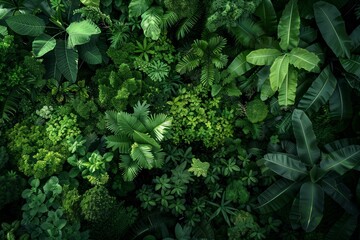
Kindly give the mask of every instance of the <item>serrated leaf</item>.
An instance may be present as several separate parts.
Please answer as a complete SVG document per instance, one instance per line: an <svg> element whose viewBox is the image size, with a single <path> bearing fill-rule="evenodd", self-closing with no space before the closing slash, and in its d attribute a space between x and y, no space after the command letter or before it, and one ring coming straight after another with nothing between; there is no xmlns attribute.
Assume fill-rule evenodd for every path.
<svg viewBox="0 0 360 240"><path fill-rule="evenodd" d="M65 41L59 40L58 40L55 48L55 52L56 60L57 64L56 65L59 70L64 76L65 78L71 82L76 82L78 70L78 53L73 49L68 49L66 46Z"/></svg>
<svg viewBox="0 0 360 240"><path fill-rule="evenodd" d="M286 55L284 55L277 58L276 58L270 69L270 75L269 77L270 81L270 85L273 91L274 91L278 90L281 86L285 78L288 73L289 65L289 57Z"/></svg>
<svg viewBox="0 0 360 240"><path fill-rule="evenodd" d="M296 70L292 68L289 67L289 70L287 75L286 75L284 80L279 90L278 101L280 106L288 107L294 104L296 96L297 83L298 79L298 74Z"/></svg>
<svg viewBox="0 0 360 240"><path fill-rule="evenodd" d="M304 69L307 71L313 71L317 69L320 61L319 57L315 54L306 50L306 49L299 48L295 48L291 50L292 51L288 54L289 58L290 64L294 65L296 68L300 69Z"/></svg>
<svg viewBox="0 0 360 240"><path fill-rule="evenodd" d="M15 32L20 35L34 36L38 36L42 34L44 32L45 28L45 21L40 18L36 16L29 14L22 14L20 15L12 16L6 19L5 21L11 29Z"/></svg>
<svg viewBox="0 0 360 240"><path fill-rule="evenodd" d="M36 57L40 57L51 51L55 48L56 44L56 40L52 36L45 34L39 35L41 36L36 37L32 43L32 49Z"/></svg>
<svg viewBox="0 0 360 240"><path fill-rule="evenodd" d="M360 77L360 56L358 55L351 55L350 59L346 59L340 58L340 62L343 67L346 71L355 75L358 77Z"/></svg>
<svg viewBox="0 0 360 240"><path fill-rule="evenodd" d="M193 172L195 176L199 177L201 176L205 177L207 176L207 172L210 166L211 165L207 162L202 162L198 159L193 157L191 166L188 170L189 172Z"/></svg>
<svg viewBox="0 0 360 240"><path fill-rule="evenodd" d="M90 36L100 34L101 32L100 28L97 26L92 22L88 20L84 20L80 22L73 22L66 28L66 32L69 34L68 41L68 48L72 48L77 45L81 45L86 43L90 41Z"/></svg>
<svg viewBox="0 0 360 240"><path fill-rule="evenodd" d="M128 7L129 9L129 17L137 17L141 15L146 11L148 10L151 5L153 1L154 0L131 0Z"/></svg>
<svg viewBox="0 0 360 240"><path fill-rule="evenodd" d="M273 64L273 63L277 57L278 57L283 54L279 51L280 50L270 48L266 48L264 49L260 49L252 51L246 56L246 61L255 65L269 65Z"/></svg>
<svg viewBox="0 0 360 240"><path fill-rule="evenodd" d="M286 6L279 21L278 28L278 37L280 38L280 42L279 44L282 50L289 50L294 48L298 46L299 41L300 27L300 18L298 9L297 4L297 0L290 0Z"/></svg>

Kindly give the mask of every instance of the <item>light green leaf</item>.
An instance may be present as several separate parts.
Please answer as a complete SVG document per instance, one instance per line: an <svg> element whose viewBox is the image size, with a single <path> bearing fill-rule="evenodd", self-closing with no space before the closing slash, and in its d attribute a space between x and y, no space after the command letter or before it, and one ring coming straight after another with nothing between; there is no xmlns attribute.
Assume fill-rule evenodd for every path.
<svg viewBox="0 0 360 240"><path fill-rule="evenodd" d="M0 19L3 19L11 10L8 8L3 8L0 4Z"/></svg>
<svg viewBox="0 0 360 240"><path fill-rule="evenodd" d="M68 48L72 48L77 45L81 45L86 43L90 41L90 37L97 34L101 33L101 29L92 22L88 20L84 20L80 22L73 22L66 28L66 32L69 34L68 41Z"/></svg>
<svg viewBox="0 0 360 240"><path fill-rule="evenodd" d="M266 154L264 157L265 163L263 164L279 175L290 180L296 181L307 176L307 170L305 165L297 159L289 157L288 155L280 153L276 153L278 154Z"/></svg>
<svg viewBox="0 0 360 240"><path fill-rule="evenodd" d="M138 162L139 166L149 169L153 168L154 166L154 156L152 152L151 153L152 148L151 145L142 144L134 143L133 145L132 143L130 155L132 159Z"/></svg>
<svg viewBox="0 0 360 240"><path fill-rule="evenodd" d="M351 94L348 94L351 90L347 82L340 78L333 94L330 98L329 101L330 117L337 120L344 121L343 120L351 118L353 113L352 106Z"/></svg>
<svg viewBox="0 0 360 240"><path fill-rule="evenodd" d="M15 32L20 35L37 36L41 35L44 32L45 28L45 22L40 18L34 15L28 14L20 14L22 15L17 15L9 17L5 21L11 29Z"/></svg>
<svg viewBox="0 0 360 240"><path fill-rule="evenodd" d="M93 41L91 41L87 43L79 46L79 54L81 58L82 59L89 64L101 64L102 62L102 57L101 53L99 49Z"/></svg>
<svg viewBox="0 0 360 240"><path fill-rule="evenodd" d="M276 92L272 90L270 85L270 81L268 80L264 80L266 81L262 84L261 89L260 98L262 101L266 101L268 98L272 97L275 93Z"/></svg>
<svg viewBox="0 0 360 240"><path fill-rule="evenodd" d="M3 26L0 26L0 35L4 36L8 35L8 32L7 27Z"/></svg>
<svg viewBox="0 0 360 240"><path fill-rule="evenodd" d="M300 192L299 205L301 218L300 220L302 228L307 232L311 232L311 231L315 230L321 221L323 216L324 202L324 193L322 188L317 183L307 182L301 185Z"/></svg>
<svg viewBox="0 0 360 240"><path fill-rule="evenodd" d="M148 134L139 132L135 130L133 134L134 141L141 144L146 144L150 145L156 149L154 150L158 150L158 152L161 148L161 146Z"/></svg>
<svg viewBox="0 0 360 240"><path fill-rule="evenodd" d="M263 0L257 8L255 12L255 13L261 20L261 24L266 32L271 34L272 33L276 32L277 20L277 18L275 10L271 1L269 0Z"/></svg>
<svg viewBox="0 0 360 240"><path fill-rule="evenodd" d="M329 3L322 1L314 3L313 8L314 6L315 19L323 38L329 47L330 47L337 57L345 57L350 58L350 51L352 42L346 31L346 28L340 12L335 6Z"/></svg>
<svg viewBox="0 0 360 240"><path fill-rule="evenodd" d="M154 0L131 0L131 1L128 7L129 7L129 17L137 17L141 15L146 11L148 10L151 5L153 1Z"/></svg>
<svg viewBox="0 0 360 240"><path fill-rule="evenodd" d="M279 50L270 48L265 48L267 49L260 49L252 51L246 56L246 61L255 65L269 65L273 64L273 63L278 56L282 55L282 54Z"/></svg>
<svg viewBox="0 0 360 240"><path fill-rule="evenodd" d="M299 48L295 48L291 50L292 51L288 54L289 58L290 64L294 65L296 68L300 69L304 69L307 71L313 71L317 69L318 69L318 64L320 61L319 57L315 54L306 50L306 49Z"/></svg>
<svg viewBox="0 0 360 240"><path fill-rule="evenodd" d="M280 107L281 106L287 107L294 104L296 96L296 92L297 86L298 75L297 71L293 68L289 66L289 70L287 75L286 75L284 80L279 90L279 94L278 99Z"/></svg>
<svg viewBox="0 0 360 240"><path fill-rule="evenodd" d="M360 77L360 56L358 55L351 55L350 59L345 59L341 58L340 61L341 64L346 71L355 75L358 77Z"/></svg>
<svg viewBox="0 0 360 240"><path fill-rule="evenodd" d="M40 57L47 53L55 48L56 44L56 40L53 37L46 34L39 35L41 36L36 37L32 43L32 49L36 57Z"/></svg>
<svg viewBox="0 0 360 240"><path fill-rule="evenodd" d="M84 4L86 6L95 7L99 7L100 3L100 0L80 0L82 4Z"/></svg>
<svg viewBox="0 0 360 240"><path fill-rule="evenodd" d="M189 172L193 172L195 176L199 177L201 176L205 177L207 176L207 172L210 166L211 165L207 162L202 162L198 159L196 158L192 158L192 162L191 166L188 170Z"/></svg>
<svg viewBox="0 0 360 240"><path fill-rule="evenodd" d="M282 55L275 59L275 60L270 69L270 75L269 77L270 81L270 85L273 91L275 91L279 89L283 82L285 78L288 73L289 63L289 57L286 55Z"/></svg>
<svg viewBox="0 0 360 240"><path fill-rule="evenodd" d="M316 112L328 101L335 90L337 82L336 78L334 76L330 70L330 66L327 66L314 81L310 87L301 99L298 104L298 108L306 112L310 115L314 114Z"/></svg>
<svg viewBox="0 0 360 240"><path fill-rule="evenodd" d="M141 26L144 32L144 36L151 38L152 40L156 40L160 37L161 31L161 25L162 21L161 18L163 14L163 12L162 8L158 7L153 7L141 15L142 19Z"/></svg>
<svg viewBox="0 0 360 240"><path fill-rule="evenodd" d="M68 49L65 44L65 41L59 40L58 39L55 49L56 62L57 64L56 65L59 70L64 76L65 78L71 82L76 82L78 70L78 54L75 50L71 49Z"/></svg>
<svg viewBox="0 0 360 240"><path fill-rule="evenodd" d="M359 164L360 158L360 146L358 145L351 145L346 147L345 147L338 150L330 153L324 157L320 163L320 167L326 171L335 171L341 175L345 174L348 171L352 169Z"/></svg>
<svg viewBox="0 0 360 240"><path fill-rule="evenodd" d="M299 42L300 26L300 18L297 4L297 0L290 0L286 6L279 21L278 28L278 37L280 38L280 42L279 44L282 50L289 50L294 48L298 46Z"/></svg>
<svg viewBox="0 0 360 240"><path fill-rule="evenodd" d="M248 50L245 51L240 53L231 63L228 67L227 69L229 73L237 76L241 76L242 75L254 67L246 61L246 56L251 52Z"/></svg>
<svg viewBox="0 0 360 240"><path fill-rule="evenodd" d="M297 152L299 157L301 161L308 165L312 166L317 163L320 157L320 150L317 145L316 137L313 130L312 124L310 120L303 110L295 109L292 115L292 120L293 130L296 140Z"/></svg>

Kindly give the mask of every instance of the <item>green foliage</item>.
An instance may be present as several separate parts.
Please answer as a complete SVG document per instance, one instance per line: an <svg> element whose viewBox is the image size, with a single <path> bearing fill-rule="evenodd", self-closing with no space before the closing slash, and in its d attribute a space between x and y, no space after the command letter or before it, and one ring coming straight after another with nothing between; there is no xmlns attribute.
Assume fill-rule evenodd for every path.
<svg viewBox="0 0 360 240"><path fill-rule="evenodd" d="M15 172L13 171L8 171L8 172L1 175L0 178L0 209L2 209L8 204L12 202L14 202L20 198L21 194L25 187L25 180Z"/></svg>
<svg viewBox="0 0 360 240"><path fill-rule="evenodd" d="M193 172L194 175L198 177L202 176L205 177L207 176L207 172L209 168L210 164L207 162L202 162L198 159L193 157L191 166L188 170L189 172Z"/></svg>
<svg viewBox="0 0 360 240"><path fill-rule="evenodd" d="M80 134L80 131L77 126L77 116L71 113L69 115L59 116L53 116L47 123L46 131L49 139L53 142L54 145L62 141L65 141L71 137L75 137Z"/></svg>
<svg viewBox="0 0 360 240"><path fill-rule="evenodd" d="M246 106L246 115L250 122L253 123L261 122L267 117L268 111L267 105L262 101L260 99L256 99L252 101L247 103Z"/></svg>
<svg viewBox="0 0 360 240"><path fill-rule="evenodd" d="M240 180L235 180L228 184L226 188L226 193L225 198L226 200L230 200L234 202L236 202L240 204L244 204L249 200L250 196L250 194L243 184L244 183Z"/></svg>
<svg viewBox="0 0 360 240"><path fill-rule="evenodd" d="M261 229L257 222L252 214L243 210L239 210L232 218L232 220L234 224L234 226L228 229L228 233L229 239L233 240L238 239L264 239L267 237L263 234L265 233L263 229Z"/></svg>
<svg viewBox="0 0 360 240"><path fill-rule="evenodd" d="M72 222L75 222L79 220L80 212L80 203L81 197L77 189L76 188L72 188L71 189L69 185L64 185L63 188L61 205L65 214L66 214L68 220Z"/></svg>
<svg viewBox="0 0 360 240"><path fill-rule="evenodd" d="M178 15L180 19L193 16L199 5L199 1L197 0L193 1L189 0L164 0L164 6L170 11L174 12Z"/></svg>

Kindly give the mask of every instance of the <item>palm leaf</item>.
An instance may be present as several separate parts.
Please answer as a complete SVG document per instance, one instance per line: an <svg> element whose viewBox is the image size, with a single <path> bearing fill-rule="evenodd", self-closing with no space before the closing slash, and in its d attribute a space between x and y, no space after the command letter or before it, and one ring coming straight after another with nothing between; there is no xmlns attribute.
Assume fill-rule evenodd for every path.
<svg viewBox="0 0 360 240"><path fill-rule="evenodd" d="M184 56L181 60L176 66L176 71L180 73L180 74L184 74L186 72L191 71L200 65L200 60L202 59L197 58L195 55L190 53L190 54Z"/></svg>
<svg viewBox="0 0 360 240"><path fill-rule="evenodd" d="M122 169L123 173L123 177L124 181L133 181L134 179L138 174L141 169L137 162L132 160L129 155L121 155L121 161L119 164L119 168Z"/></svg>
<svg viewBox="0 0 360 240"><path fill-rule="evenodd" d="M146 144L151 145L154 149L155 151L159 151L161 150L161 146L152 138L151 137L150 135L146 133L142 133L137 131L134 131L133 137L135 142L138 143L142 144Z"/></svg>
<svg viewBox="0 0 360 240"><path fill-rule="evenodd" d="M329 231L325 237L325 240L346 240L350 239L358 225L357 222L358 217L356 216L350 215L346 213L342 215L340 219L338 219L336 223L329 229Z"/></svg>
<svg viewBox="0 0 360 240"><path fill-rule="evenodd" d="M106 111L105 114L105 118L106 126L109 130L115 134L119 134L120 132L119 128L118 127L117 112L113 111Z"/></svg>
<svg viewBox="0 0 360 240"><path fill-rule="evenodd" d="M134 116L128 113L124 112L118 112L117 115L117 120L118 132L120 132L129 136L130 137L132 137L135 130L139 131L140 132L145 132L146 130L145 126Z"/></svg>
<svg viewBox="0 0 360 240"><path fill-rule="evenodd" d="M208 42L208 46L209 50L211 50L213 54L221 54L221 53L227 42L226 38L219 36L214 37L210 38Z"/></svg>
<svg viewBox="0 0 360 240"><path fill-rule="evenodd" d="M150 105L146 103L146 101L145 100L142 104L139 100L134 107L134 111L133 116L140 120L144 125L146 120L147 119L150 112L149 109Z"/></svg>
<svg viewBox="0 0 360 240"><path fill-rule="evenodd" d="M252 48L254 47L256 42L258 42L259 37L263 35L265 33L259 23L254 22L253 20L247 17L245 18L246 17L239 19L239 20L234 28L233 26L230 30L231 34L235 37L236 41L240 44L247 47Z"/></svg>
<svg viewBox="0 0 360 240"><path fill-rule="evenodd" d="M150 169L154 167L154 156L152 152L152 146L147 144L141 144L135 143L131 146L131 150L130 155L133 160L137 161L139 166L149 169Z"/></svg>
<svg viewBox="0 0 360 240"><path fill-rule="evenodd" d="M107 148L112 148L112 151L117 150L120 152L118 153L124 154L129 153L131 141L132 140L125 135L110 135L112 136L108 136L104 139L106 140Z"/></svg>
<svg viewBox="0 0 360 240"><path fill-rule="evenodd" d="M200 80L203 85L209 84L210 86L212 85L215 78L215 70L214 65L210 64L206 64L206 65L202 67Z"/></svg>
<svg viewBox="0 0 360 240"><path fill-rule="evenodd" d="M0 122L3 121L9 121L12 116L16 113L18 105L19 99L23 96L20 94L23 94L23 90L21 88L19 89L12 89L5 98L1 103L0 101Z"/></svg>
<svg viewBox="0 0 360 240"><path fill-rule="evenodd" d="M178 40L183 38L185 37L187 33L191 32L192 27L193 28L200 18L200 15L202 15L198 12L193 15L193 16L185 18L180 24L180 25L176 33L176 37Z"/></svg>
<svg viewBox="0 0 360 240"><path fill-rule="evenodd" d="M279 44L282 50L290 50L298 46L299 41L300 27L300 18L298 9L297 4L297 0L290 0L286 6L279 21L278 28L278 37L280 38L280 42Z"/></svg>
<svg viewBox="0 0 360 240"><path fill-rule="evenodd" d="M149 131L152 137L156 139L157 141L161 141L164 139L165 135L168 131L171 126L172 122L172 119L168 117L164 114L156 114L158 115L153 115L148 118L145 124L146 127Z"/></svg>

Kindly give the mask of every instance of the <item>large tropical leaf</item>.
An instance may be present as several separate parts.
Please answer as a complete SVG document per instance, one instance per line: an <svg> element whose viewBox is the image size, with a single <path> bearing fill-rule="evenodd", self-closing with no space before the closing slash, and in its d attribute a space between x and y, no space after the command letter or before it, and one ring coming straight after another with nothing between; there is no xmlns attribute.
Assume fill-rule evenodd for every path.
<svg viewBox="0 0 360 240"><path fill-rule="evenodd" d="M286 75L284 80L279 90L278 101L280 106L288 107L289 106L294 104L296 96L296 90L297 86L298 74L296 70L289 66L289 70L287 75Z"/></svg>
<svg viewBox="0 0 360 240"><path fill-rule="evenodd" d="M328 153L335 151L350 145L357 145L360 143L359 140L360 139L352 138L345 138L343 139L339 139L324 145L323 147L326 151Z"/></svg>
<svg viewBox="0 0 360 240"><path fill-rule="evenodd" d="M315 54L305 49L299 48L293 48L289 54L289 58L290 64L294 65L296 68L300 69L304 69L307 71L313 71L317 69L318 69L318 64L320 61L319 57Z"/></svg>
<svg viewBox="0 0 360 240"><path fill-rule="evenodd" d="M100 3L100 0L80 0L82 4L83 3L85 6L98 7L99 7Z"/></svg>
<svg viewBox="0 0 360 240"><path fill-rule="evenodd" d="M40 57L47 53L55 48L56 44L56 42L55 38L46 34L39 35L41 36L36 37L32 43L32 49L36 57Z"/></svg>
<svg viewBox="0 0 360 240"><path fill-rule="evenodd" d="M273 63L277 57L278 57L282 54L279 50L270 48L265 48L267 49L261 49L255 50L249 53L246 57L246 61L255 65L269 65L273 64Z"/></svg>
<svg viewBox="0 0 360 240"><path fill-rule="evenodd" d="M318 226L321 221L323 216L324 202L324 192L320 185L311 182L307 182L301 185L300 192L299 205L301 217L300 221L302 227L306 232L310 232L314 230Z"/></svg>
<svg viewBox="0 0 360 240"><path fill-rule="evenodd" d="M139 172L142 168L143 167L139 166L137 162L131 159L132 158L128 155L121 155L121 161L119 164L119 168L122 169L123 173L123 177L124 181L133 181L136 176L137 176Z"/></svg>
<svg viewBox="0 0 360 240"><path fill-rule="evenodd" d="M325 237L325 240L349 240L353 234L357 226L357 221L358 217L344 213L337 221L329 230L329 231Z"/></svg>
<svg viewBox="0 0 360 240"><path fill-rule="evenodd" d="M129 9L129 17L138 17L144 13L151 5L153 1L154 0L131 0L131 1L128 7Z"/></svg>
<svg viewBox="0 0 360 240"><path fill-rule="evenodd" d="M96 45L93 41L91 41L87 43L80 46L79 47L79 54L82 60L83 59L86 63L91 64L98 64L102 63L102 55L99 48Z"/></svg>
<svg viewBox="0 0 360 240"><path fill-rule="evenodd" d="M298 46L299 41L300 27L300 18L297 5L297 0L290 0L286 6L279 21L278 28L278 36L280 39L280 44L279 42L280 47L284 50L289 50L294 48Z"/></svg>
<svg viewBox="0 0 360 240"><path fill-rule="evenodd" d="M291 180L295 181L305 177L306 175L307 177L307 171L306 167L302 162L297 159L290 157L286 154L278 153L274 154L266 154L264 157L265 162L265 166L266 166L276 173L285 178Z"/></svg>
<svg viewBox="0 0 360 240"><path fill-rule="evenodd" d="M138 162L139 166L149 169L153 168L154 166L154 156L152 152L152 145L134 143L133 145L132 143L130 155L132 159Z"/></svg>
<svg viewBox="0 0 360 240"><path fill-rule="evenodd" d="M261 22L260 22L266 32L271 34L276 32L277 20L277 16L275 10L271 1L269 0L263 0L257 8L255 12L255 13L261 20Z"/></svg>
<svg viewBox="0 0 360 240"><path fill-rule="evenodd" d="M120 112L118 113L117 114L117 121L118 131L131 137L133 136L135 130L138 131L143 132L147 131L145 127L137 118L130 114L125 112Z"/></svg>
<svg viewBox="0 0 360 240"><path fill-rule="evenodd" d="M246 56L251 52L248 50L246 50L237 55L235 59L231 62L227 69L228 72L233 75L240 76L247 72L248 71L253 68L253 65L249 64L246 60Z"/></svg>
<svg viewBox="0 0 360 240"><path fill-rule="evenodd" d="M143 144L147 144L152 146L156 152L161 150L161 146L148 134L146 133L142 133L135 130L133 134L134 141L137 143Z"/></svg>
<svg viewBox="0 0 360 240"><path fill-rule="evenodd" d="M297 196L293 201L290 211L289 216L290 223L293 229L297 229L301 227L300 222L301 217L299 204L300 204L299 200L299 196Z"/></svg>
<svg viewBox="0 0 360 240"><path fill-rule="evenodd" d="M349 59L345 59L341 58L340 61L341 64L346 71L355 75L358 77L360 77L360 56L358 55L351 55L351 58Z"/></svg>
<svg viewBox="0 0 360 240"><path fill-rule="evenodd" d="M350 58L351 40L346 31L345 25L340 13L338 9L333 5L329 3L322 1L314 3L313 8L314 6L315 19L323 38L329 47L330 47L337 57L345 57Z"/></svg>
<svg viewBox="0 0 360 240"><path fill-rule="evenodd" d="M341 175L345 174L348 171L352 169L359 164L360 160L360 145L350 145L333 152L330 153L325 156L320 163L320 167L326 171L335 171Z"/></svg>
<svg viewBox="0 0 360 240"><path fill-rule="evenodd" d="M112 151L117 150L122 154L128 154L130 149L131 143L131 142L130 138L125 135L110 135L112 136L108 136L104 139L106 139L107 148L112 148Z"/></svg>
<svg viewBox="0 0 360 240"><path fill-rule="evenodd" d="M162 8L158 7L152 7L140 16L142 17L141 26L144 32L145 36L152 39L152 40L156 40L160 37L161 31L161 27L162 22L161 17L162 19L163 12Z"/></svg>
<svg viewBox="0 0 360 240"><path fill-rule="evenodd" d="M274 91L278 90L281 86L284 80L288 73L289 65L289 57L286 55L282 55L275 59L275 60L270 69L270 75L269 77L270 81L270 85L273 91Z"/></svg>
<svg viewBox="0 0 360 240"><path fill-rule="evenodd" d="M40 18L36 16L29 14L22 14L18 15L12 16L5 20L9 27L15 32L20 35L37 36L41 35L44 32L45 28L45 21Z"/></svg>
<svg viewBox="0 0 360 240"><path fill-rule="evenodd" d="M297 182L295 182L285 179L280 179L273 184L262 193L258 196L258 200L259 204L257 208L259 208L260 212L265 213L263 214L268 213L276 211L280 209L293 199L298 189L299 185Z"/></svg>
<svg viewBox="0 0 360 240"><path fill-rule="evenodd" d="M73 83L76 82L78 71L78 53L73 49L68 49L65 43L65 41L59 40L58 40L55 48L56 62L57 62L56 66L66 79Z"/></svg>
<svg viewBox="0 0 360 240"><path fill-rule="evenodd" d="M81 45L86 43L89 42L92 35L96 35L102 32L98 26L97 26L92 22L88 20L84 20L80 22L73 22L66 28L66 32L69 34L68 41L68 48L72 48L77 45Z"/></svg>
<svg viewBox="0 0 360 240"><path fill-rule="evenodd" d="M349 36L352 42L352 50L355 51L357 50L360 45L360 25L356 27Z"/></svg>
<svg viewBox="0 0 360 240"><path fill-rule="evenodd" d="M163 114L156 114L158 115L153 115L149 117L146 121L145 125L148 130L149 130L151 135L158 141L162 141L164 138L166 133L167 133L171 126L172 122L172 118L167 117L167 115Z"/></svg>
<svg viewBox="0 0 360 240"><path fill-rule="evenodd" d="M313 82L311 86L303 96L299 102L298 107L300 109L311 115L318 111L330 98L335 90L337 82L336 78L334 76L330 70L330 66L327 66Z"/></svg>
<svg viewBox="0 0 360 240"><path fill-rule="evenodd" d="M329 116L333 119L335 119L341 121L351 118L353 113L352 106L351 94L348 94L351 90L349 86L345 80L341 79L338 82L338 83L332 96L330 97L329 102L329 106L330 112Z"/></svg>
<svg viewBox="0 0 360 240"><path fill-rule="evenodd" d="M302 162L311 166L315 164L319 160L320 156L320 150L317 145L316 137L313 130L311 121L307 116L303 110L295 109L292 115L292 121L293 129L296 140L297 152L299 157Z"/></svg>
<svg viewBox="0 0 360 240"><path fill-rule="evenodd" d="M336 179L328 178L327 178L322 180L321 184L326 194L327 194L342 207L350 214L352 214L356 215L358 212L358 210L356 206L352 201L351 199L352 197L350 189L348 189L348 187L342 183L338 183L334 180Z"/></svg>
<svg viewBox="0 0 360 240"><path fill-rule="evenodd" d="M230 28L231 33L235 36L236 41L240 44L249 48L253 48L258 40L260 36L264 34L264 32L260 24L251 19L247 17L240 18L235 27Z"/></svg>

